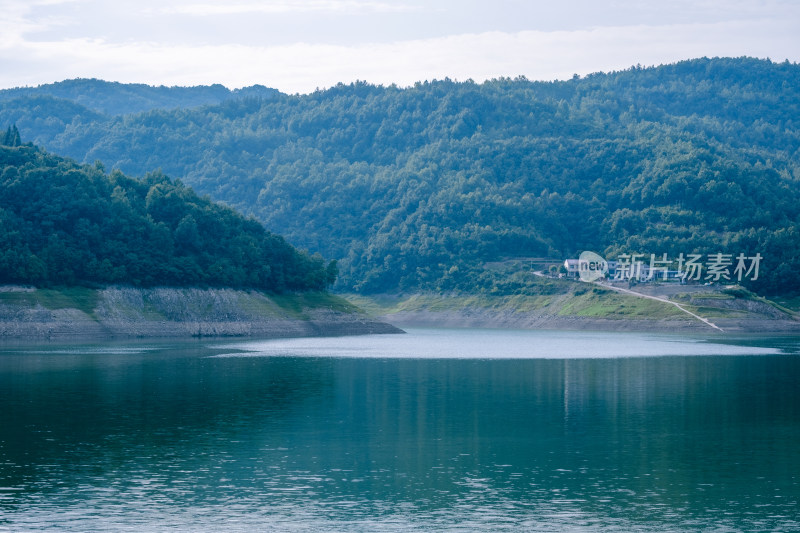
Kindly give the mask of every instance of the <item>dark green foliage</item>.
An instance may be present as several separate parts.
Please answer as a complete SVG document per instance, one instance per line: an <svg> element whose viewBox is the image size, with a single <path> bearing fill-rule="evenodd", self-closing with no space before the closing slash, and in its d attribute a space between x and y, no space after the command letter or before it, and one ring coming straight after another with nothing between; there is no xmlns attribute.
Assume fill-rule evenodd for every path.
<svg viewBox="0 0 800 533"><path fill-rule="evenodd" d="M5 136L15 141L0 147L0 283L21 283L43 285L110 284L235 287L260 289L273 292L322 289L334 281L336 262L326 265L321 257L300 253L280 237L267 232L260 223L198 196L179 181L172 181L159 172L151 173L140 180L129 178L117 170L106 176L101 165L85 166L45 153L32 146L20 146L14 127Z"/></svg>
<svg viewBox="0 0 800 533"><path fill-rule="evenodd" d="M483 83L442 81L420 83L405 89L356 83L300 96L280 95L267 99L241 98L198 109L159 110L110 118L78 115L57 134L38 126L44 118L17 102L13 108L0 108L0 120L16 121L25 137L38 139L51 149L89 163L96 160L138 176L156 167L181 178L196 189L251 214L296 245L339 259L340 286L361 291L428 289L512 290L510 284L482 268L485 263L516 257L570 257L587 248L611 256L617 253L763 253L761 276L750 288L766 293L800 291L800 147L800 65L742 58L738 59L700 59L654 68L593 75L562 82L532 82L525 79L499 79ZM182 246L192 246L193 222L187 219L178 232Z"/></svg>
<svg viewBox="0 0 800 533"><path fill-rule="evenodd" d="M2 141L2 145L6 146L15 147L21 145L21 139L20 134L15 124L8 128L4 136Z"/></svg>

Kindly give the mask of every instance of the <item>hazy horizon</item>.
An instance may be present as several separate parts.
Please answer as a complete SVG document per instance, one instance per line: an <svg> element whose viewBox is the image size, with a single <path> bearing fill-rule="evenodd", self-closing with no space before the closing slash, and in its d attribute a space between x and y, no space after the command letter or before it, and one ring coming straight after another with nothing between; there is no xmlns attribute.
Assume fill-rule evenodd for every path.
<svg viewBox="0 0 800 533"><path fill-rule="evenodd" d="M502 78L516 79L523 78L533 82L565 81L577 75L582 78L592 75L611 75L618 72L628 71L638 67L645 69L656 68L671 65L702 58L686 58L672 62L653 65L631 65L625 68L603 71L590 72L583 75L575 74L569 77L545 79L541 78L531 78L523 75L515 76L500 76L481 80L465 79L457 79L446 76L441 78L421 79L405 85L394 83L374 83L367 80L356 80L342 81L326 87L318 87L311 91L301 93L280 91L280 89L260 83L254 83L250 85L238 86L232 86L219 82L215 82L187 85L176 84L172 85L142 82L130 82L94 77L74 77L31 85L25 85L0 88L0 91L35 88L75 81L90 80L113 84L132 85L142 85L152 87L183 88L221 86L230 91L234 91L256 86L263 86L269 89L274 89L284 94L310 94L318 90L327 90L338 85L349 85L355 83L365 83L379 87L395 86L401 90L413 88L417 83L429 83L448 80L458 83L472 81L479 84ZM752 59L768 60L774 63L782 63L788 59L778 62L768 58L754 58ZM707 59L727 59L725 58L715 57ZM789 61L793 64L798 64L798 61Z"/></svg>
<svg viewBox="0 0 800 533"><path fill-rule="evenodd" d="M410 86L419 81L448 78L461 81L524 76L533 80L555 80L593 73L623 70L635 65L653 66L701 57L753 57L777 61L800 61L800 5L787 0L741 1L664 2L617 0L600 4L583 0L569 0L557 4L508 0L464 3L451 0L297 0L240 1L223 4L188 0L103 3L97 0L1 0L4 15L0 27L5 37L0 46L0 88L33 86L78 78L172 86L223 85L232 89L259 84L288 93L303 93L359 80L378 85Z"/></svg>

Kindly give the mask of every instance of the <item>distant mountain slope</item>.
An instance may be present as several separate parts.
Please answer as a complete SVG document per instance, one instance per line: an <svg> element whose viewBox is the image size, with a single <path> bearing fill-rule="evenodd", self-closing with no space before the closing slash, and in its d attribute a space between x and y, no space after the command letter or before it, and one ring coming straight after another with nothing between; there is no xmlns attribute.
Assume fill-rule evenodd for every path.
<svg viewBox="0 0 800 533"><path fill-rule="evenodd" d="M257 221L245 218L228 208L199 197L189 188L158 173L149 174L142 180L128 178L117 170L108 175L98 166L80 166L73 161L50 155L30 145L19 145L18 135L6 134L5 139L14 146L0 145L0 284L16 283L52 286L123 284L137 286L199 286L253 288L274 292L293 290L320 290L334 280L335 264L326 267L320 257L309 257L293 248L280 237L267 232Z"/></svg>
<svg viewBox="0 0 800 533"><path fill-rule="evenodd" d="M154 109L163 109L186 108L212 104L218 104L231 99L252 97L263 98L273 98L279 91L259 85L233 90L218 84L207 86L182 87L151 86L143 84L125 84L94 79L74 79L35 87L28 87L0 90L0 103L22 98L49 97L70 101L96 112L109 115L120 115L150 111Z"/></svg>
<svg viewBox="0 0 800 533"><path fill-rule="evenodd" d="M52 119L48 108L0 108L0 124L16 122L24 138L36 138L50 149L86 162L99 161L137 176L158 167L201 191L255 216L296 245L341 259L340 286L363 292L418 289L507 291L526 290L523 283L494 275L483 264L511 257L549 256L559 259L589 248L611 256L620 253L740 253L765 255L761 276L750 287L763 292L800 292L800 147L800 65L752 59L701 59L646 69L639 68L558 82L500 79L483 83L442 81L420 83L406 89L357 83L304 95L232 100L208 108L165 110L107 118Z"/></svg>

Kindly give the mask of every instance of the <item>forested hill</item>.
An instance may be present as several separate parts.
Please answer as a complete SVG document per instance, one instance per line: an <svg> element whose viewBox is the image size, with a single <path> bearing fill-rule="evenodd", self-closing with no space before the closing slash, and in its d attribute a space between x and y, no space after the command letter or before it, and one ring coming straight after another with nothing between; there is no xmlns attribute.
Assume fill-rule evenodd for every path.
<svg viewBox="0 0 800 533"><path fill-rule="evenodd" d="M320 257L311 257L297 251L282 238L267 232L260 223L198 196L179 181L172 181L160 173L150 173L142 179L131 179L117 170L106 175L101 165L81 166L72 161L48 154L31 145L22 145L15 130L11 128L0 142L0 284L19 283L43 286L123 284L137 286L198 286L252 288L275 292L325 288L335 277L335 262L326 266Z"/></svg>
<svg viewBox="0 0 800 533"><path fill-rule="evenodd" d="M764 255L761 276L751 287L766 293L800 291L800 118L800 65L744 58L694 60L658 67L592 75L561 82L502 79L481 83L444 81L419 83L407 89L356 83L303 95L237 99L202 108L153 111L116 117L85 115L65 99L57 119L49 120L50 109L22 99L0 105L0 124L17 124L24 138L36 138L49 149L89 163L97 160L136 176L157 168L218 199L253 215L294 244L341 260L340 286L363 291L411 290L417 288L491 290L499 284L483 266L510 257L546 256L563 259L588 248L612 257L618 253L740 253Z"/></svg>
<svg viewBox="0 0 800 533"><path fill-rule="evenodd" d="M151 86L143 84L125 84L94 79L74 79L35 87L28 87L0 90L0 102L7 103L20 98L35 102L48 102L54 100L65 100L84 107L89 111L110 115L120 115L150 111L156 109L186 108L217 104L233 99L246 98L270 98L278 94L277 90L258 85L232 90L218 84L207 86L182 87Z"/></svg>

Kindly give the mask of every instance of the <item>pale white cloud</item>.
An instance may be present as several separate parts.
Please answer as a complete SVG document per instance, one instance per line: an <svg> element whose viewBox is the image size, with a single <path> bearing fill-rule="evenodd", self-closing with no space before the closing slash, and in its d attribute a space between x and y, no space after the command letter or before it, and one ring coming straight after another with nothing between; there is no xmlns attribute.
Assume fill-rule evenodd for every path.
<svg viewBox="0 0 800 533"><path fill-rule="evenodd" d="M14 45L25 40L23 36L32 32L43 31L55 27L67 25L70 21L69 17L55 15L31 16L32 12L38 9L59 6L79 4L82 0L31 0L23 2L11 0L1 0L0 5L0 34L2 38L0 42L0 48Z"/></svg>
<svg viewBox="0 0 800 533"><path fill-rule="evenodd" d="M31 11L32 5L28 5L24 3L10 1L0 2L0 12L2 12L2 16L0 16L0 34L4 35L0 42L1 47L4 41L5 46L9 45L9 38L15 40L23 34L31 31L35 31L44 27L47 23L43 21L32 20L28 15Z"/></svg>
<svg viewBox="0 0 800 533"><path fill-rule="evenodd" d="M228 45L193 47L174 46L165 48L156 43L131 43L115 44L93 40L70 40L65 42L28 43L23 50L13 51L25 55L32 64L47 68L51 79L79 76L98 76L124 81L144 81L168 84L197 84L223 81L232 87L260 83L291 92L307 92L315 88L361 79L377 83L409 85L418 80L448 77L481 80L494 77L524 75L536 79L564 78L579 73L625 68L637 63L656 64L697 56L750 55L782 60L797 41L791 23L779 28L773 23L728 23L655 27L643 26L594 29L570 32L491 32L385 44L346 46L296 44L263 48ZM48 81L31 70L24 81L30 83Z"/></svg>
<svg viewBox="0 0 800 533"><path fill-rule="evenodd" d="M314 12L402 12L415 11L416 7L402 3L393 3L374 1L348 0L271 0L262 2L200 3L181 4L158 8L153 11L165 14L177 14L197 16L207 16L241 14L270 14Z"/></svg>
<svg viewBox="0 0 800 533"><path fill-rule="evenodd" d="M335 44L317 41L273 43L210 40L197 44L189 41L137 40L129 35L123 38L101 34L64 37L53 32L31 36L31 32L63 24L63 19L30 14L47 3L62 6L79 5L59 0L0 3L7 11L0 23L0 87L33 85L77 77L94 77L125 82L174 85L222 83L233 88L259 83L288 92L304 92L358 79L383 84L412 85L415 81L445 78L482 80L495 77L524 75L532 79L563 79L578 74L623 69L635 64L654 65L702 56L750 56L800 62L800 16L794 4L772 0L781 10L715 21L603 25L556 31L477 31L428 38L358 41ZM412 1L307 0L299 3L319 9L353 9L357 6L417 6ZM254 6L280 6L288 3L282 1L230 4L241 9ZM698 6L710 13L713 2L706 0ZM59 17L75 16L69 9L58 12ZM746 9L746 2L737 1L737 9ZM183 6L203 6L193 2Z"/></svg>

